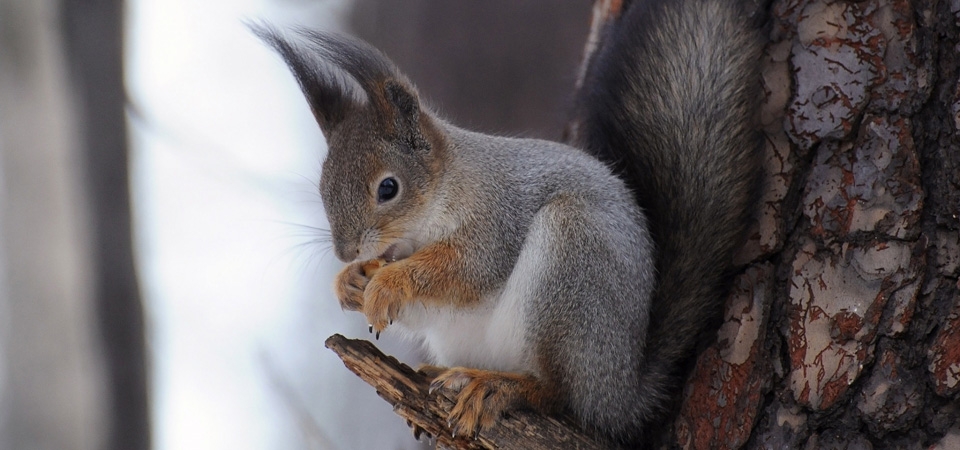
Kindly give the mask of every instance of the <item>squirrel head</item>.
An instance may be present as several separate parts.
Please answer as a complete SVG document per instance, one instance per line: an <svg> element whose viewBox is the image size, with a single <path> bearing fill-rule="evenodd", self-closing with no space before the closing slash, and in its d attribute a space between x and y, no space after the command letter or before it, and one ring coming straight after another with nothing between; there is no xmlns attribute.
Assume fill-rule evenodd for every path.
<svg viewBox="0 0 960 450"><path fill-rule="evenodd" d="M445 139L431 113L424 108L414 87L381 52L361 41L334 34L300 30L298 42L288 40L271 27L253 25L252 31L279 53L295 76L327 141L328 151L321 174L320 193L331 227L335 254L344 262L380 258L390 260L403 259L419 247L417 238L427 220L445 162Z"/></svg>

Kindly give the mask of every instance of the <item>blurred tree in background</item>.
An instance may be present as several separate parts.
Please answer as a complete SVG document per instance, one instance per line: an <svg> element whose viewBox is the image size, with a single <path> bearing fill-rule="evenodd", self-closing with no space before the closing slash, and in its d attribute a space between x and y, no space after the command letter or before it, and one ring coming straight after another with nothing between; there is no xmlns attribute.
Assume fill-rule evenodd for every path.
<svg viewBox="0 0 960 450"><path fill-rule="evenodd" d="M439 0L356 0L351 21L352 28L358 35L383 51L418 85L427 101L434 102L443 116L466 128L486 132L557 140L567 118L576 75L590 23L591 2L516 0L496 0L480 2L454 2Z"/></svg>
<svg viewBox="0 0 960 450"><path fill-rule="evenodd" d="M3 176L0 194L3 274L0 313L0 449L149 449L150 439L147 402L143 318L133 261L123 77L123 4L120 0L64 1L0 0L0 141Z"/></svg>

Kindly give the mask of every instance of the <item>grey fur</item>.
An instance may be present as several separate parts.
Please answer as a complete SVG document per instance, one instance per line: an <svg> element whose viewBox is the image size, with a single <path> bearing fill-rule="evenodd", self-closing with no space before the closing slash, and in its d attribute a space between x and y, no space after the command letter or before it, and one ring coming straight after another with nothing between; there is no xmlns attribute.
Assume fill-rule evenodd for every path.
<svg viewBox="0 0 960 450"><path fill-rule="evenodd" d="M255 32L279 51L296 75L330 144L321 179L321 194L330 219L337 256L346 261L375 258L393 243L404 242L414 252L433 242L445 241L459 250L459 260L449 269L482 294L480 305L445 308L418 307L402 312L397 326L423 339L440 364L529 372L560 394L557 406L570 412L584 427L612 441L632 443L651 439L669 411L697 342L721 307L735 247L740 243L756 191L757 139L750 119L756 114L756 41L736 3L719 0L633 1L621 20L609 31L590 65L578 109L581 144L624 176L626 183L601 162L578 149L554 142L496 137L470 132L443 121L421 104L413 87L382 54L363 43L334 35L306 32L307 46L294 44L267 27ZM385 173L396 177L402 187L397 200L378 205L373 193ZM365 91L365 102L344 101L350 88L340 77L345 74ZM478 338L459 345L456 333L479 327ZM502 330L516 319L522 330ZM491 342L491 349L474 348Z"/></svg>

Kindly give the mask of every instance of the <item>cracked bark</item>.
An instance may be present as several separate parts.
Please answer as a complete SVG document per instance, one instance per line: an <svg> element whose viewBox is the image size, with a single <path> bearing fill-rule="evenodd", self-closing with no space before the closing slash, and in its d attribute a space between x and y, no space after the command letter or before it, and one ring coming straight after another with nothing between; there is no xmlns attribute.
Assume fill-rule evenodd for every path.
<svg viewBox="0 0 960 450"><path fill-rule="evenodd" d="M673 448L908 448L957 448L960 444L960 410L956 407L960 385L960 286L958 276L960 218L960 89L957 75L959 7L956 2L877 0L855 2L820 0L754 1L757 21L765 23L762 124L766 137L767 190L753 237L739 258L749 264L728 302L726 319L715 344L702 354L686 388L684 405L675 423Z"/></svg>

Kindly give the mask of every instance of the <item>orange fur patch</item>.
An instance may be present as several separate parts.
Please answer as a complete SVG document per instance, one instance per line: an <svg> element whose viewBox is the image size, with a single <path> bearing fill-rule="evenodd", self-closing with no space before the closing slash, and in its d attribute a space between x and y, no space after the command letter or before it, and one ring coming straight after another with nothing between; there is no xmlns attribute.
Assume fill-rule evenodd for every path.
<svg viewBox="0 0 960 450"><path fill-rule="evenodd" d="M448 419L452 434L473 436L483 430L487 430L494 426L505 412L522 407L532 408L548 413L555 407L557 393L540 380L531 375L456 367L445 371L435 378L431 385L431 392L437 389L449 390L456 393L456 404L450 411Z"/></svg>
<svg viewBox="0 0 960 450"><path fill-rule="evenodd" d="M434 304L445 304L464 305L479 302L480 294L479 288L464 280L459 269L461 263L457 249L449 243L438 242L427 246L405 259L380 267L372 277L363 295L363 311L375 331L382 331L396 318L399 312L406 304L415 299Z"/></svg>

